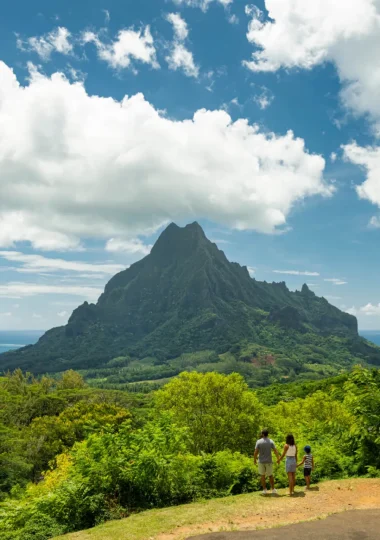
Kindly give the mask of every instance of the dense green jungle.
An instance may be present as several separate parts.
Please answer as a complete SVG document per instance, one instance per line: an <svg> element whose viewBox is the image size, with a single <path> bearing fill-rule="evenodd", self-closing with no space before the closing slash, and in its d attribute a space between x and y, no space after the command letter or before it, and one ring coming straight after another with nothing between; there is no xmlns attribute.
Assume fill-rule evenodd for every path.
<svg viewBox="0 0 380 540"><path fill-rule="evenodd" d="M255 390L250 389L240 374L184 372L157 391L142 393L91 388L77 372L70 370L57 378L45 376L37 379L18 370L3 377L0 384L0 540L45 540L64 533L91 527L106 520L121 518L142 510L259 490L258 476L252 458L256 439L262 427L267 425L277 446L281 447L288 432L294 433L298 445L311 444L316 464L313 481L329 478L380 475L380 376L378 370L357 366L350 372L318 381L277 384ZM286 485L284 466L275 469L277 487Z"/></svg>

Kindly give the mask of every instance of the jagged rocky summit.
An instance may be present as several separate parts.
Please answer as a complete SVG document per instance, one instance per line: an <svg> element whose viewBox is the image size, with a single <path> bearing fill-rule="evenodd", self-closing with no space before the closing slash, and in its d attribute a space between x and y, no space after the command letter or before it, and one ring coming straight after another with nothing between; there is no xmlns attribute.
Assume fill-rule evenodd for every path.
<svg viewBox="0 0 380 540"><path fill-rule="evenodd" d="M50 330L34 345L0 355L0 371L17 367L37 373L62 371L69 368L85 369L103 366L113 358L124 355L140 358L151 356L163 361L184 353L208 349L223 353L240 343L249 342L268 345L271 335L301 340L303 335L316 335L326 339L336 336L344 340L351 355L375 364L380 363L379 352L358 336L357 319L331 305L326 299L317 297L305 284L300 291L290 292L285 283L270 283L257 281L250 276L247 268L228 261L225 255L215 244L208 240L199 224L194 222L182 228L172 223L161 234L148 256L113 277L108 283L96 304L85 303L74 310L66 326Z"/></svg>

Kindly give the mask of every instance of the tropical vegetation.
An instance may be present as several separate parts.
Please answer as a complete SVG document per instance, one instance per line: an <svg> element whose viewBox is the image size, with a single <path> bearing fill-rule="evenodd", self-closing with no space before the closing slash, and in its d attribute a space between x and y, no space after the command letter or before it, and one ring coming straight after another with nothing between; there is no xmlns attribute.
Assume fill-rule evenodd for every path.
<svg viewBox="0 0 380 540"><path fill-rule="evenodd" d="M106 520L125 517L145 509L169 506L192 501L251 492L259 489L258 477L252 459L256 437L265 424L279 447L288 432L293 432L300 447L311 443L316 464L313 482L321 479L380 475L380 375L378 370L357 367L351 372L320 381L275 385L257 390L251 390L240 374L184 372L153 393L143 394L90 388L78 373L69 370L59 379L44 376L38 380L18 370L0 379L0 540L45 540L61 534L94 526ZM281 465L276 471L277 486L286 485L285 469Z"/></svg>

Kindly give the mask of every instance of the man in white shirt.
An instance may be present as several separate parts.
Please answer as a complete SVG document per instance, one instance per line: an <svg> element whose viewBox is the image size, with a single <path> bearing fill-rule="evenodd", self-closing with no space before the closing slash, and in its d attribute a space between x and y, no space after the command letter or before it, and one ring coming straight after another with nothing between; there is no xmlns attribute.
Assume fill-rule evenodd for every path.
<svg viewBox="0 0 380 540"><path fill-rule="evenodd" d="M269 439L269 433L268 429L263 429L261 433L262 438L257 441L256 444L254 456L254 463L257 464L257 457L258 459L258 470L261 477L261 483L263 490L263 495L267 494L266 477L269 476L270 485L272 490L272 494L278 493L274 487L272 452L273 450L278 460L280 456L272 439Z"/></svg>

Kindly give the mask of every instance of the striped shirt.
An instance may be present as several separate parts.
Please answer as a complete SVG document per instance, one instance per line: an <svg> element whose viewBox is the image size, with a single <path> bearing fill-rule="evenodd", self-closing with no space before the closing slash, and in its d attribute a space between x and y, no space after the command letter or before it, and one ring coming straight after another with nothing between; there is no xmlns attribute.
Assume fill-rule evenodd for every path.
<svg viewBox="0 0 380 540"><path fill-rule="evenodd" d="M312 462L313 458L312 454L306 454L305 457L304 468L312 468Z"/></svg>

